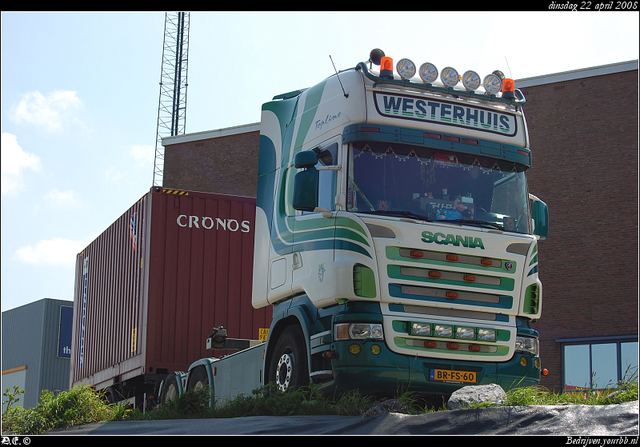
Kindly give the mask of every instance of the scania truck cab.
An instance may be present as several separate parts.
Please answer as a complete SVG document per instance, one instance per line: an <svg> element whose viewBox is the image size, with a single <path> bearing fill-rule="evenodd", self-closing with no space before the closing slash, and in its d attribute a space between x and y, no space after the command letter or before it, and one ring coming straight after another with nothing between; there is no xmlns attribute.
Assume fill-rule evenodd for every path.
<svg viewBox="0 0 640 447"><path fill-rule="evenodd" d="M528 324L541 316L542 285L538 277L538 241L548 237L548 207L528 191L526 173L533 163L523 108L525 97L499 70L482 78L472 70L459 75L456 69L425 63L419 67L407 58L397 62L375 49L367 62L337 73L311 88L279 95L263 105L261 118L252 303L255 308L273 306L274 315L266 344L264 382L274 381L281 390L317 382L327 392L357 389L367 393L394 393L405 390L446 395L465 385L496 383L506 388L539 384L541 371L537 332Z"/></svg>

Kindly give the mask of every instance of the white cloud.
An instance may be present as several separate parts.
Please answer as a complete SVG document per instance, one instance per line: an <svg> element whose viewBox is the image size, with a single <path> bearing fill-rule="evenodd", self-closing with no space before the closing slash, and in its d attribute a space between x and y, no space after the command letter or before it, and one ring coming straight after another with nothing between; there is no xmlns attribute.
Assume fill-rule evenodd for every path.
<svg viewBox="0 0 640 447"><path fill-rule="evenodd" d="M51 204L62 206L73 206L78 203L78 199L76 194L74 191L70 190L64 192L54 189L48 193L43 197Z"/></svg>
<svg viewBox="0 0 640 447"><path fill-rule="evenodd" d="M109 168L104 172L104 176L105 180L111 182L116 183L118 182L126 176L119 170L115 167L113 166Z"/></svg>
<svg viewBox="0 0 640 447"><path fill-rule="evenodd" d="M81 242L60 238L56 238L49 240L43 240L36 243L35 246L29 245L18 249L14 254L13 259L27 264L40 265L44 264L49 265L74 265L76 260L76 255L85 247Z"/></svg>
<svg viewBox="0 0 640 447"><path fill-rule="evenodd" d="M153 162L155 155L155 148L150 145L134 145L131 149L131 153L139 166L145 166Z"/></svg>
<svg viewBox="0 0 640 447"><path fill-rule="evenodd" d="M16 136L9 133L3 132L1 136L1 195L16 195L19 190L24 189L23 169L31 169L38 172L41 168L41 163L39 157L34 154L24 152L17 142Z"/></svg>
<svg viewBox="0 0 640 447"><path fill-rule="evenodd" d="M82 103L74 91L55 91L45 96L37 91L24 94L21 101L13 111L12 118L16 123L27 123L43 127L50 131L61 131L71 122L75 122L79 121L74 117L75 112L81 108Z"/></svg>

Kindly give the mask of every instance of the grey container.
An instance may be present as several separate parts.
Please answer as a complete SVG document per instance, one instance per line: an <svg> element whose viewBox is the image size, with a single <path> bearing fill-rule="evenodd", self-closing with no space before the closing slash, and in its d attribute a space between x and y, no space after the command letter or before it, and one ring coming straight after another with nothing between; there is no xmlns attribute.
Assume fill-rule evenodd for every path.
<svg viewBox="0 0 640 447"><path fill-rule="evenodd" d="M25 390L20 403L24 408L34 408L37 404L42 390L59 391L69 389L69 379L73 302L46 298L6 311L2 313L2 391L15 385Z"/></svg>

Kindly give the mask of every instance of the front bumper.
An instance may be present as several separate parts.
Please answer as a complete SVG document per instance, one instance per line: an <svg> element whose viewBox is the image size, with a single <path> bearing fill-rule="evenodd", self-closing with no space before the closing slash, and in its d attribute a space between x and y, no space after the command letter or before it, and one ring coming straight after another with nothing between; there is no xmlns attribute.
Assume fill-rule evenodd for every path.
<svg viewBox="0 0 640 447"><path fill-rule="evenodd" d="M332 343L331 349L336 357L331 361L333 378L320 387L326 392L340 392L357 389L363 394L397 395L405 391L410 391L422 394L437 394L448 395L460 388L469 385L478 385L496 383L506 390L518 387L539 385L541 371L535 366L534 357L528 354L516 353L511 360L501 363L456 361L423 357L412 357L391 352L383 341L365 340L353 340ZM437 381L433 370L462 372L453 376L461 380ZM358 345L359 349L351 349L358 352L354 354L349 350L351 345ZM461 381L472 376L473 382ZM463 374L471 372L476 374Z"/></svg>

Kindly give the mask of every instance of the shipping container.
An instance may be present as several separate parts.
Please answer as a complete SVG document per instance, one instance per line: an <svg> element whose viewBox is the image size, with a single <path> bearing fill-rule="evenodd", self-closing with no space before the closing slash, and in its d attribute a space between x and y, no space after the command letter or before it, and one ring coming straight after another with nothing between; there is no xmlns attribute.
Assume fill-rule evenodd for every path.
<svg viewBox="0 0 640 447"><path fill-rule="evenodd" d="M170 371L186 371L194 360L213 355L206 348L205 342L213 327L224 326L231 337L258 339L260 329L269 327L272 317L270 309L253 309L251 302L255 205L255 198L166 189L155 186L77 256L76 264L72 350L70 385L87 384L106 391L113 397L136 398L137 404L157 392L157 385Z"/></svg>

